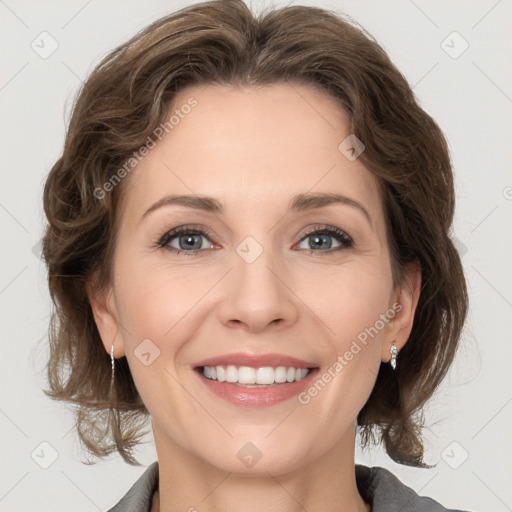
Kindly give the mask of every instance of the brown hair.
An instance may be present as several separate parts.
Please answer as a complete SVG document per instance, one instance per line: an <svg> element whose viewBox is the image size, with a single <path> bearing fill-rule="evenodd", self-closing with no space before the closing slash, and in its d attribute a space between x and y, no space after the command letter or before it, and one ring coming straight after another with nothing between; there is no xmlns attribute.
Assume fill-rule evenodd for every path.
<svg viewBox="0 0 512 512"><path fill-rule="evenodd" d="M102 188L163 122L177 92L190 85L209 84L263 85L283 81L310 85L329 94L349 116L351 132L367 146L359 158L377 176L383 190L394 283L403 283L402 272L407 262L419 262L422 273L421 292L410 337L401 352L396 373L382 363L372 394L357 417L365 447L377 432L391 458L402 464L424 467L421 410L441 382L453 360L466 315L468 299L461 260L448 234L454 214L454 184L446 140L434 120L419 106L408 83L373 37L331 11L298 5L270 11L256 18L242 0L219 0L197 4L160 19L108 54L95 68L80 91L72 113L63 153L50 171L44 189L44 208L48 221L43 243L43 256L47 264L50 295L55 306L49 326L50 355L47 367L50 397L76 404L76 425L81 442L97 457L103 457L117 450L128 464L139 465L130 453L145 433L140 432L150 416L138 393L125 357L116 360L114 393L110 393L111 362L98 333L84 285L94 277L98 290L109 284L119 211L127 177L99 200L95 191Z"/></svg>

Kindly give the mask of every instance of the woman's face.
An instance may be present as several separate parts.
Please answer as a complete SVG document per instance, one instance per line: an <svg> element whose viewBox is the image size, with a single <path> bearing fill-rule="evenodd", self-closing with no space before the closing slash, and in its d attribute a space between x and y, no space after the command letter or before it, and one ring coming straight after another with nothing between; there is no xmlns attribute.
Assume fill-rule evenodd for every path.
<svg viewBox="0 0 512 512"><path fill-rule="evenodd" d="M343 113L330 98L304 85L275 84L262 88L235 88L217 85L190 88L180 93L172 109L177 112L172 127L129 175L119 225L111 293L105 295L107 314L95 308L96 318L107 353L114 339L116 357L126 356L137 388L151 416L157 446L189 454L224 471L285 473L332 451L350 449L355 420L374 386L381 361L389 361L389 345L395 339L399 349L407 339L408 300L400 290L393 288L383 205L375 178L356 157L361 147L354 147ZM174 196L187 196L186 200L165 200ZM164 235L180 226L182 233Z"/></svg>

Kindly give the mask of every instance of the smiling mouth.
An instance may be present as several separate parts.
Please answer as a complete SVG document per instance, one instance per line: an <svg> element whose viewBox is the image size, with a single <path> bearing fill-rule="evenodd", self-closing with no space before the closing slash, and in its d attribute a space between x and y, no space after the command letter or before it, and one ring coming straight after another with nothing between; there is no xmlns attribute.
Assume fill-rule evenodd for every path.
<svg viewBox="0 0 512 512"><path fill-rule="evenodd" d="M268 366L258 368L247 366L223 365L215 366L200 366L195 369L201 376L209 380L218 382L231 384L242 387L253 388L257 388L279 386L301 381L318 368L299 368L283 366L274 367Z"/></svg>

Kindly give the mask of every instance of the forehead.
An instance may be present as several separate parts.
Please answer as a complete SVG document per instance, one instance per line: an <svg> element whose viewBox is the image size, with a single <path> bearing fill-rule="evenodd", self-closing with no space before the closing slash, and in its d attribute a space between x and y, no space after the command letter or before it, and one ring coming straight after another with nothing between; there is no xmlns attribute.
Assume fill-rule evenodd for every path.
<svg viewBox="0 0 512 512"><path fill-rule="evenodd" d="M310 192L338 192L362 202L378 217L380 205L377 179L358 160L350 161L338 147L350 134L349 123L345 113L333 98L308 86L295 84L279 83L261 87L236 87L224 85L194 86L181 91L176 97L167 117L170 122L162 137L131 173L124 202L125 208L137 214L167 193L197 194L218 197L224 205L227 215L232 205L239 215L244 208L253 215L254 208L282 204L295 194Z"/></svg>

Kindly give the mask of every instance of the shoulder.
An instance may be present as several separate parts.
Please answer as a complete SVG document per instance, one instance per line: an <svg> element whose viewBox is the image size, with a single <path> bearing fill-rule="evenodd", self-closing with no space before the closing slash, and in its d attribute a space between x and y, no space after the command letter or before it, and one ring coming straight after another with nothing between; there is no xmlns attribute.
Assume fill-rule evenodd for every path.
<svg viewBox="0 0 512 512"><path fill-rule="evenodd" d="M152 503L152 497L158 487L158 460L151 464L116 505L107 512L150 512Z"/></svg>
<svg viewBox="0 0 512 512"><path fill-rule="evenodd" d="M372 512L396 512L404 510L414 510L414 512L466 512L461 510L447 509L431 498L418 495L415 491L401 482L395 475L385 468L379 467L369 467L356 464L356 479L359 492L366 501L372 503Z"/></svg>

